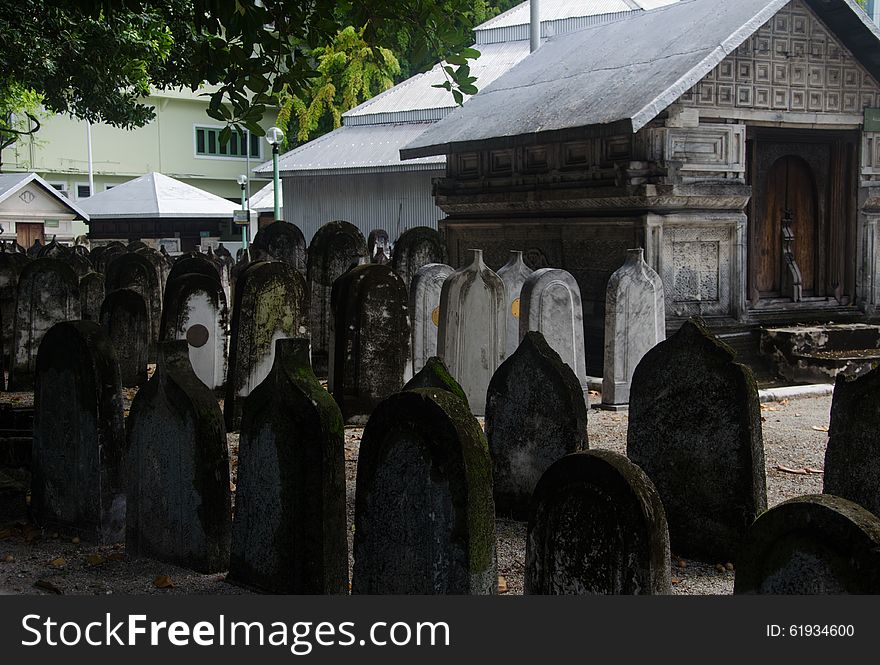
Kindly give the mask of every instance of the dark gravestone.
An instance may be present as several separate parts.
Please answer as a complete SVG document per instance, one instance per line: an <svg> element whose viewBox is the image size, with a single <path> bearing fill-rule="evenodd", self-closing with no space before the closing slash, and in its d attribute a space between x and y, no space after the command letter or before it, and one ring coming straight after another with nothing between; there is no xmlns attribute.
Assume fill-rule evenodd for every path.
<svg viewBox="0 0 880 665"><path fill-rule="evenodd" d="M762 514L749 529L737 560L734 594L801 594L805 595L880 594L880 519L856 504L841 498L824 494L798 497L787 501Z"/></svg>
<svg viewBox="0 0 880 665"><path fill-rule="evenodd" d="M176 341L159 344L157 369L150 381L139 390L132 404L128 425L127 491L128 497L126 551L131 556L145 556L205 573L225 570L229 561L231 522L229 463L226 438L221 412L212 392L195 376L190 365L186 341Z"/></svg>
<svg viewBox="0 0 880 665"><path fill-rule="evenodd" d="M489 452L480 425L467 409L463 401L445 390L422 389L397 393L384 401L374 412L364 432L359 452L355 505L354 562L352 592L359 594L494 594L497 589L495 550L495 525Z"/></svg>
<svg viewBox="0 0 880 665"><path fill-rule="evenodd" d="M367 239L368 255L370 263L387 263L388 257L390 253L390 243L388 233L383 229L373 229L369 234ZM379 259L380 253L384 257L384 261Z"/></svg>
<svg viewBox="0 0 880 665"><path fill-rule="evenodd" d="M850 380L839 374L836 381L832 402L829 438L825 455L823 492L853 501L880 518L880 368L876 368L866 374Z"/></svg>
<svg viewBox="0 0 880 665"><path fill-rule="evenodd" d="M101 308L100 321L114 348L119 367L123 387L143 386L147 379L147 365L150 333L149 320L146 305L140 293L130 289L120 289L107 294Z"/></svg>
<svg viewBox="0 0 880 665"><path fill-rule="evenodd" d="M394 246L392 258L392 267L408 287L414 275L422 266L432 263L446 263L446 253L445 246L438 232L428 227L416 227L407 230L399 237Z"/></svg>
<svg viewBox="0 0 880 665"><path fill-rule="evenodd" d="M105 283L103 274L91 272L80 278L79 284L81 313L82 319L99 323L101 307L105 296Z"/></svg>
<svg viewBox="0 0 880 665"><path fill-rule="evenodd" d="M277 221L260 229L254 238L253 245L263 250L270 256L291 266L304 277L306 276L306 243L302 231L294 224L283 221Z"/></svg>
<svg viewBox="0 0 880 665"><path fill-rule="evenodd" d="M113 260L129 252L122 243L116 242L111 242L103 248L101 252L96 257L94 251L92 259L95 269L106 276L109 265Z"/></svg>
<svg viewBox="0 0 880 665"><path fill-rule="evenodd" d="M46 333L37 355L32 468L32 492L31 509L35 519L41 526L105 543L120 542L125 535L126 503L123 482L123 462L125 446L125 433L120 382L113 348L99 325L88 320L58 323Z"/></svg>
<svg viewBox="0 0 880 665"><path fill-rule="evenodd" d="M307 312L308 302L304 281L301 275L288 264L278 261L259 261L251 264L237 279L234 296L224 410L226 426L229 431L238 430L241 414L242 400L265 379L272 367L276 339L308 336Z"/></svg>
<svg viewBox="0 0 880 665"><path fill-rule="evenodd" d="M763 447L758 393L751 371L746 367L735 363L733 351L713 337L700 320L692 320L685 323L677 333L648 352L636 368L632 381L626 455L647 473L659 492L666 510L673 553L711 561L731 561L748 527L767 506Z"/></svg>
<svg viewBox="0 0 880 665"><path fill-rule="evenodd" d="M563 595L640 595L671 594L669 538L663 505L655 488L644 472L622 455L605 450L576 453L560 458L544 473L536 487L531 507L526 548L525 593L530 594Z"/></svg>
<svg viewBox="0 0 880 665"><path fill-rule="evenodd" d="M166 292L169 285L177 279L184 275L191 274L200 274L213 279L220 283L220 274L217 264L206 257L206 255L199 253L193 253L180 256L170 270L166 284Z"/></svg>
<svg viewBox="0 0 880 665"><path fill-rule="evenodd" d="M486 415L486 432L492 458L494 495L497 514L509 514L524 520L528 513L531 495L542 474L557 460L567 454L587 449L587 409L581 385L573 371L547 343L540 332L527 332L514 354L504 361L492 377L487 392Z"/></svg>
<svg viewBox="0 0 880 665"><path fill-rule="evenodd" d="M102 245L93 248L89 253L88 257L92 263L96 271L101 272L98 268L99 263L101 266L101 258L108 247L106 245Z"/></svg>
<svg viewBox="0 0 880 665"><path fill-rule="evenodd" d="M146 257L139 253L127 252L112 260L109 265L105 277L105 289L107 294L119 289L130 289L139 293L146 303L150 322L150 345L151 353L158 338L161 316L161 289L159 276L153 263Z"/></svg>
<svg viewBox="0 0 880 665"><path fill-rule="evenodd" d="M403 390L414 390L420 388L434 388L448 391L462 399L467 406L468 402L467 397L462 388L448 370L440 358L433 356L426 363L420 371L404 385Z"/></svg>
<svg viewBox="0 0 880 665"><path fill-rule="evenodd" d="M334 221L320 227L312 239L308 252L307 283L310 300L309 323L312 346L312 361L316 374L324 377L328 371L329 357L331 306L331 291L334 282L358 260L367 256L366 242L357 227L345 221Z"/></svg>
<svg viewBox="0 0 880 665"><path fill-rule="evenodd" d="M43 245L39 239L35 239L31 247L27 249L27 256L34 259L38 258L39 253L43 247Z"/></svg>
<svg viewBox="0 0 880 665"><path fill-rule="evenodd" d="M36 258L61 258L67 255L68 249L57 241L56 236L53 236L52 239L41 247Z"/></svg>
<svg viewBox="0 0 880 665"><path fill-rule="evenodd" d="M147 259L152 264L157 276L159 284L159 288L160 306L161 300L164 294L164 288L171 270L165 259L159 251L149 246L135 250L135 253Z"/></svg>
<svg viewBox="0 0 880 665"><path fill-rule="evenodd" d="M331 328L330 360L328 388L340 406L346 422L363 424L377 404L391 394L402 389L410 361L409 344L408 299L405 284L387 265L364 264L356 267L341 276L334 285L332 297L333 321Z"/></svg>
<svg viewBox="0 0 880 665"><path fill-rule="evenodd" d="M17 286L20 274L29 261L26 255L15 251L12 247L5 246L0 255L0 330L2 330L2 347L6 358L12 355L14 331ZM8 363L4 366L8 367Z"/></svg>
<svg viewBox="0 0 880 665"><path fill-rule="evenodd" d="M10 391L26 391L33 388L35 362L38 348L46 332L57 323L80 319L80 299L77 276L70 267L58 259L43 258L32 261L22 270L17 287L17 295L9 386Z"/></svg>
<svg viewBox="0 0 880 665"><path fill-rule="evenodd" d="M339 408L311 371L308 339L284 339L277 341L273 371L245 400L242 421L230 568L227 580L275 593L302 594L343 594L348 592L348 552L345 496L344 426Z"/></svg>

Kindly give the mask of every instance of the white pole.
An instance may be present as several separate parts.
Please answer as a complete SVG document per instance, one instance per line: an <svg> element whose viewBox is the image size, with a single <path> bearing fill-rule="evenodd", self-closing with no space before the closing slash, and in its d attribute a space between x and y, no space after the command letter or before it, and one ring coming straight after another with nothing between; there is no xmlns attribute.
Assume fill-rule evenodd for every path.
<svg viewBox="0 0 880 665"><path fill-rule="evenodd" d="M530 0L530 53L536 51L540 46L541 33L540 20L540 5L539 0Z"/></svg>
<svg viewBox="0 0 880 665"><path fill-rule="evenodd" d="M91 127L91 123L87 121L87 133L88 155L88 165L89 187L90 196L95 194L93 170L93 157L92 148Z"/></svg>

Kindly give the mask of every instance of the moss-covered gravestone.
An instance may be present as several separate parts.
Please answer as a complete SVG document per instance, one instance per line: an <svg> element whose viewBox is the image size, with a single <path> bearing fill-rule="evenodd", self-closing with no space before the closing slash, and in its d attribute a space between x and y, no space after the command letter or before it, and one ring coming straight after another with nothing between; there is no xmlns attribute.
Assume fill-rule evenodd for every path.
<svg viewBox="0 0 880 665"><path fill-rule="evenodd" d="M130 289L140 294L146 304L150 322L150 356L153 356L154 346L158 340L162 306L162 288L159 274L156 267L147 257L132 251L128 251L119 255L108 264L105 276L105 290L107 294L119 289Z"/></svg>
<svg viewBox="0 0 880 665"><path fill-rule="evenodd" d="M267 252L274 259L287 263L304 277L306 276L306 245L303 233L295 224L283 221L277 221L260 229L254 238L253 244Z"/></svg>
<svg viewBox="0 0 880 665"><path fill-rule="evenodd" d="M446 263L446 251L445 244L436 229L422 226L408 229L401 234L394 245L392 257L392 267L408 287L414 275L422 266L432 263Z"/></svg>
<svg viewBox="0 0 880 665"><path fill-rule="evenodd" d="M789 500L762 514L749 529L737 560L734 594L803 594L807 595L880 594L880 519L860 506L845 499L824 494L803 496Z"/></svg>
<svg viewBox="0 0 880 665"><path fill-rule="evenodd" d="M275 341L282 338L308 338L308 300L303 278L293 267L281 261L255 261L240 273L235 284L224 410L226 426L229 431L238 430L241 414L242 400L265 379L273 365Z"/></svg>
<svg viewBox="0 0 880 665"><path fill-rule="evenodd" d="M364 432L359 454L355 506L354 562L352 592L360 594L491 594L496 591L495 530L490 461L487 445L478 422L468 411L463 401L445 390L419 389L392 395L376 408Z"/></svg>
<svg viewBox="0 0 880 665"><path fill-rule="evenodd" d="M325 376L328 370L329 358L331 307L331 293L334 282L354 264L367 257L367 248L365 239L357 227L347 221L332 221L319 228L312 238L307 257L307 284L310 301L309 317L308 317L312 347L312 363L317 375Z"/></svg>
<svg viewBox="0 0 880 665"><path fill-rule="evenodd" d="M99 325L89 320L57 323L46 334L37 354L32 469L31 511L37 523L52 530L103 543L119 542L125 538L126 503L122 477L125 442L125 433L120 380L112 345Z"/></svg>
<svg viewBox="0 0 880 665"><path fill-rule="evenodd" d="M128 251L123 243L117 241L113 241L104 246L96 248L92 251L92 261L96 271L106 275L109 264L116 258L124 254Z"/></svg>
<svg viewBox="0 0 880 665"><path fill-rule="evenodd" d="M535 489L528 526L525 585L526 594L571 595L638 595L671 593L669 538L663 505L655 488L644 472L623 456L609 451L591 451L568 455L558 460L544 473Z"/></svg>
<svg viewBox="0 0 880 665"><path fill-rule="evenodd" d="M862 376L849 380L842 375L838 375L833 395L828 443L825 456L823 492L853 501L880 518L880 368L876 368Z"/></svg>
<svg viewBox="0 0 880 665"><path fill-rule="evenodd" d="M140 389L133 401L127 425L128 441L126 488L128 500L126 548L129 555L149 557L205 573L225 570L229 562L231 515L229 461L223 418L214 395L195 375L190 365L186 341L160 343L156 372L149 382Z"/></svg>
<svg viewBox="0 0 880 665"><path fill-rule="evenodd" d="M435 356L428 359L426 363L418 373L404 385L403 390L414 390L420 388L435 388L448 391L462 399L467 405L467 397L462 388L450 373L440 358Z"/></svg>
<svg viewBox="0 0 880 665"><path fill-rule="evenodd" d="M166 284L166 295L169 287L172 283L184 275L193 274L199 274L211 279L213 279L220 283L221 278L217 263L209 259L206 255L199 252L192 253L183 255L177 258L170 270Z"/></svg>
<svg viewBox="0 0 880 665"><path fill-rule="evenodd" d="M301 594L336 594L348 592L348 554L345 497L344 427L339 407L319 383L311 370L308 340L300 339L277 340L273 371L245 400L242 420L229 581L276 593Z"/></svg>
<svg viewBox="0 0 880 665"><path fill-rule="evenodd" d="M12 355L14 331L16 304L16 294L19 276L24 267L29 261L26 254L15 251L14 246L8 245L4 242L0 248L0 331L2 331L2 346L4 358Z"/></svg>
<svg viewBox="0 0 880 665"><path fill-rule="evenodd" d="M80 297L76 273L61 260L50 258L41 258L31 262L22 269L18 280L13 343L10 353L11 359L9 381L9 391L26 391L33 389L36 355L43 337L51 327L59 322L80 320Z"/></svg>
<svg viewBox="0 0 880 665"><path fill-rule="evenodd" d="M364 424L377 404L391 394L399 391L411 374L409 347L410 335L406 288L402 280L387 265L365 264L349 270L336 281L332 293L333 318L331 328L330 358L328 388L340 406L346 422Z"/></svg>
<svg viewBox="0 0 880 665"><path fill-rule="evenodd" d="M749 525L767 507L763 448L758 391L750 370L734 361L734 351L714 338L701 321L693 319L684 324L677 333L648 352L635 370L631 386L627 456L647 473L658 490L665 506L673 553L715 562L732 560Z"/></svg>
<svg viewBox="0 0 880 665"><path fill-rule="evenodd" d="M143 385L147 379L147 366L151 328L147 306L141 294L131 289L120 289L107 294L101 307L100 322L112 342L119 365L123 387L133 387Z"/></svg>
<svg viewBox="0 0 880 665"><path fill-rule="evenodd" d="M95 272L90 272L81 278L79 284L81 311L82 320L86 320L100 323L100 314L105 295L105 280L102 274Z"/></svg>
<svg viewBox="0 0 880 665"><path fill-rule="evenodd" d="M494 374L488 388L486 402L486 433L491 453L496 514L526 518L533 490L544 472L563 455L587 449L587 409L581 385L573 371L547 343L540 332L528 332L512 356L506 359Z"/></svg>

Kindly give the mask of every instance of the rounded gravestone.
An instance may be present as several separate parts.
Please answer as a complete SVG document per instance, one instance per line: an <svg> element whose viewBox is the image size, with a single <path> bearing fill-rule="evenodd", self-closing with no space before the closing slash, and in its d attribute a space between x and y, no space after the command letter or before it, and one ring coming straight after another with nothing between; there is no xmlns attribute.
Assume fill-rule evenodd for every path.
<svg viewBox="0 0 880 665"><path fill-rule="evenodd" d="M158 340L161 317L161 287L159 275L153 263L146 257L139 253L129 251L118 256L109 263L105 277L105 290L108 294L119 289L131 289L140 294L147 306L150 325L150 347L152 356L152 350Z"/></svg>
<svg viewBox="0 0 880 665"><path fill-rule="evenodd" d="M2 330L2 348L6 357L12 355L15 319L16 301L16 295L19 276L24 267L29 261L27 255L16 251L12 248L4 245L4 249L0 254L0 330Z"/></svg>
<svg viewBox="0 0 880 665"><path fill-rule="evenodd" d="M344 594L348 592L348 552L345 496L344 425L339 407L313 374L310 366L309 343L306 339L277 340L273 369L267 378L245 400L242 419L230 568L227 580L274 593L303 594Z"/></svg>
<svg viewBox="0 0 880 665"><path fill-rule="evenodd" d="M208 259L204 254L198 253L193 253L179 257L174 263L170 270L166 284L166 292L170 283L184 275L191 274L200 274L220 282L220 273L215 262Z"/></svg>
<svg viewBox="0 0 880 665"><path fill-rule="evenodd" d="M462 388L450 373L440 358L435 356L429 358L421 370L417 373L404 385L403 390L413 390L421 388L434 388L448 391L460 398L467 405L467 397Z"/></svg>
<svg viewBox="0 0 880 665"><path fill-rule="evenodd" d="M429 358L437 355L437 341L440 316L440 301L443 284L448 276L454 272L453 267L443 264L427 264L419 269L412 278L409 289L409 311L411 316L413 372L418 373Z"/></svg>
<svg viewBox="0 0 880 665"><path fill-rule="evenodd" d="M419 389L398 393L388 398L375 410L363 434L358 460L355 508L354 559L352 594L494 594L497 589L495 558L495 526L489 454L483 431L462 400L446 390Z"/></svg>
<svg viewBox="0 0 880 665"><path fill-rule="evenodd" d="M260 229L254 238L252 244L268 253L272 258L289 264L304 277L306 276L306 243L303 233L295 224L283 221L277 221Z"/></svg>
<svg viewBox="0 0 880 665"><path fill-rule="evenodd" d="M147 380L147 367L150 332L149 320L146 305L140 293L130 289L120 289L107 294L101 307L100 322L112 344L118 363L123 387L134 387L143 385Z"/></svg>
<svg viewBox="0 0 880 665"><path fill-rule="evenodd" d="M505 286L507 334L506 356L512 355L519 343L520 338L521 292L523 284L533 272L524 262L522 251L512 250L509 261L497 273Z"/></svg>
<svg viewBox="0 0 880 665"><path fill-rule="evenodd" d="M823 494L798 497L784 502L761 515L750 527L737 558L734 594L803 594L807 595L880 594L880 519L856 504L841 498Z"/></svg>
<svg viewBox="0 0 880 665"><path fill-rule="evenodd" d="M447 259L445 246L437 230L427 227L414 227L403 232L395 243L392 256L392 266L395 272L403 279L408 288L413 276L424 265L432 263L445 263Z"/></svg>
<svg viewBox="0 0 880 665"><path fill-rule="evenodd" d="M81 313L82 319L100 323L100 311L105 295L105 284L104 277L101 273L91 272L81 278L79 284L81 307Z"/></svg>
<svg viewBox="0 0 880 665"><path fill-rule="evenodd" d="M525 590L526 594L566 595L638 595L671 594L669 537L663 506L657 491L644 472L622 455L605 450L575 453L559 459L542 475L532 499L526 546Z"/></svg>
<svg viewBox="0 0 880 665"><path fill-rule="evenodd" d="M495 373L488 387L486 401L486 433L492 458L494 499L497 513L523 519L527 516L532 492L544 472L557 460L567 454L584 450L588 447L587 428L587 408L581 387L574 373L548 344L540 333L529 332L512 356L504 361Z"/></svg>

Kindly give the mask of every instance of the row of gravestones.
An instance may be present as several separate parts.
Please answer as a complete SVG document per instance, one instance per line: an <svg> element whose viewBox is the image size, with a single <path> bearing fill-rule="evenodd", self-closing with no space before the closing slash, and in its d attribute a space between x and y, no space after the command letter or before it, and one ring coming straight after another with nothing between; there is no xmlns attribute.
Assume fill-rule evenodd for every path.
<svg viewBox="0 0 880 665"><path fill-rule="evenodd" d="M99 326L90 322L59 323L47 334L38 356L32 500L34 516L46 526L109 542L125 537L130 555L144 555L210 573L229 567L229 581L273 592L344 593L348 582L342 413L311 372L306 340L279 340L270 376L244 401L235 518L232 522L228 454L222 416L212 393L193 373L185 342L162 343L156 373L132 403L126 444L118 376L111 344ZM627 458L608 452L567 452L540 474L530 501L525 585L528 593L669 593L670 533L675 551L718 554L736 540L736 592L877 592L880 588L880 520L853 502L827 495L794 499L764 513L763 480L755 472L760 448L757 397L746 370L732 362L732 354L693 323L649 353L636 371ZM411 386L383 401L372 413L361 442L356 483L353 593L491 593L495 586L495 503L505 490L493 485L495 448L485 438L460 389L442 370L425 379L432 362L420 374L430 387ZM528 363L545 363L566 378L560 390L576 397L580 391L573 374L538 334L532 332L505 365L520 365L498 379L508 390ZM541 407L532 394L507 391L490 400L500 412L519 409L526 421ZM581 407L570 436L575 450L585 447L585 412ZM700 421L676 420L674 413L692 400L701 402ZM676 496L690 503L693 533L683 533ZM655 407L644 396L664 379L668 388ZM678 475L677 481L656 473L659 462ZM662 454L650 454L660 436L669 441ZM681 448L690 446L691 463L681 464ZM653 418L657 432L645 431ZM714 467L699 463L717 457ZM716 486L731 475L727 488Z"/></svg>

